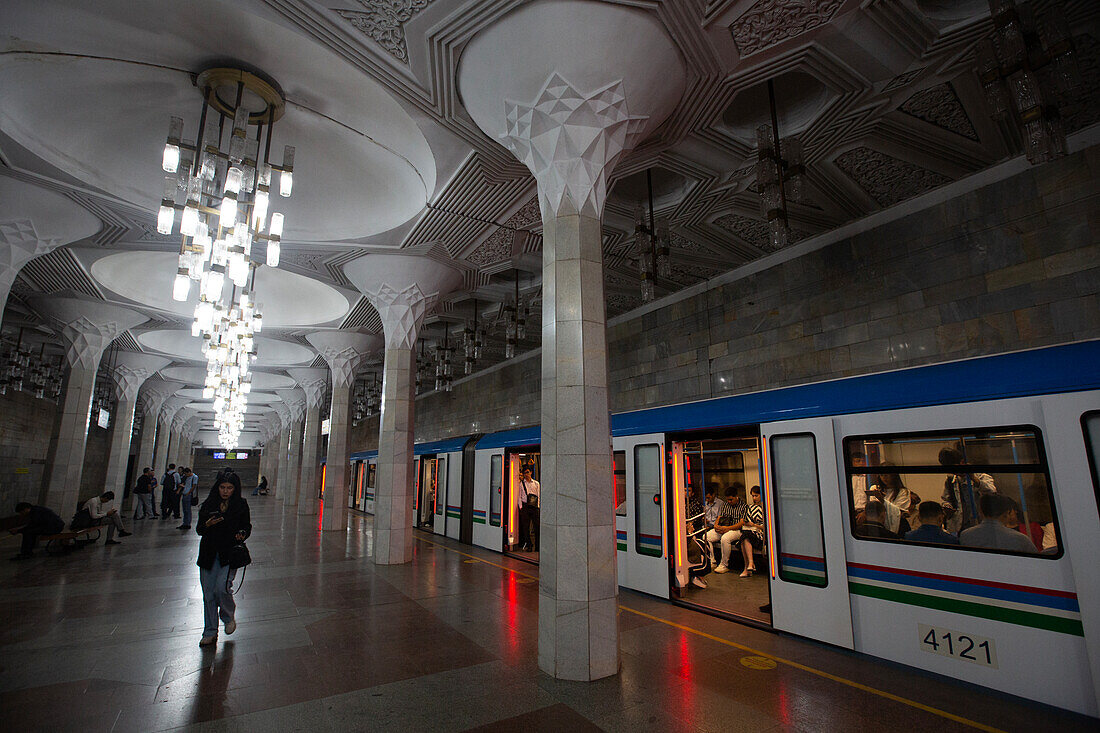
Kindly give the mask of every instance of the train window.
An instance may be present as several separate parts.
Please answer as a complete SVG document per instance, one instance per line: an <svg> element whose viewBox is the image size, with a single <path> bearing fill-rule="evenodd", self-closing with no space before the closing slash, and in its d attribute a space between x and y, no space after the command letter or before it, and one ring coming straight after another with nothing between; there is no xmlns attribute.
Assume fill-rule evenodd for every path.
<svg viewBox="0 0 1100 733"><path fill-rule="evenodd" d="M634 446L634 478L636 530L635 535L636 550L639 554L660 557L663 553L663 547L661 493L661 447L656 444Z"/></svg>
<svg viewBox="0 0 1100 733"><path fill-rule="evenodd" d="M443 516L446 496L447 470L445 457L440 457L437 462L436 487L434 494L436 515Z"/></svg>
<svg viewBox="0 0 1100 733"><path fill-rule="evenodd" d="M627 490L626 485L626 466L625 451L615 451L613 454L613 476L616 511L616 516L625 516L627 512L626 509Z"/></svg>
<svg viewBox="0 0 1100 733"><path fill-rule="evenodd" d="M715 486L721 496L726 488L732 487L744 502L748 500L746 487L750 485L746 476L745 451L751 451L754 456L757 450L756 438L732 438L689 442L684 444L685 482L701 499L703 487Z"/></svg>
<svg viewBox="0 0 1100 733"><path fill-rule="evenodd" d="M375 488L376 477L376 473L377 465L372 463L373 464L369 464L367 476L367 487L372 489Z"/></svg>
<svg viewBox="0 0 1100 733"><path fill-rule="evenodd" d="M490 523L493 526L501 526L502 481L502 473L503 455L491 455L490 470L489 503Z"/></svg>
<svg viewBox="0 0 1100 733"><path fill-rule="evenodd" d="M1082 424L1085 435L1087 452L1098 507L1100 511L1100 411L1093 411L1085 414L1082 418Z"/></svg>
<svg viewBox="0 0 1100 733"><path fill-rule="evenodd" d="M843 441L853 534L860 539L938 545L944 547L1055 557L1061 554L1050 481L1040 430L1032 425L849 437Z"/></svg>
<svg viewBox="0 0 1100 733"><path fill-rule="evenodd" d="M811 434L793 434L773 437L771 441L771 462L776 501L776 541L779 554L779 577L783 581L823 587L827 586L827 577L815 437Z"/></svg>

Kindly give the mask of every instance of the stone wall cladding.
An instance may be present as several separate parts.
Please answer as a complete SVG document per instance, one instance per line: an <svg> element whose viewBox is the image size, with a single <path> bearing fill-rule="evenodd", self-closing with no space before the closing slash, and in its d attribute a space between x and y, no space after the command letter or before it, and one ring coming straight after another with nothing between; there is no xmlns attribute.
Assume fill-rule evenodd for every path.
<svg viewBox="0 0 1100 733"><path fill-rule="evenodd" d="M58 406L53 402L36 398L24 392L10 392L0 397L0 495L0 516L8 516L14 513L14 505L21 501L39 503L47 454Z"/></svg>
<svg viewBox="0 0 1100 733"><path fill-rule="evenodd" d="M1040 166L751 275L610 327L608 341L612 410L617 412L1100 337L1100 145L1056 162ZM539 423L540 358L535 357L456 385L451 393L431 393L416 400L416 440L426 441ZM365 432L352 450L376 447Z"/></svg>

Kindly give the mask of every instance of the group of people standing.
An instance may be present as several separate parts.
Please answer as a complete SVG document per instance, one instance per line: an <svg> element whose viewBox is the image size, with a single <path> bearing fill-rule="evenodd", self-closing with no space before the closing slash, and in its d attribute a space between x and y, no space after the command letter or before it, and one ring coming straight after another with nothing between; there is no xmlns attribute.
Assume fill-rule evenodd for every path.
<svg viewBox="0 0 1100 733"><path fill-rule="evenodd" d="M196 490L198 479L190 467L178 467L170 463L168 468L159 481L155 475L152 468L146 467L136 483L134 493L137 502L133 520L161 517L162 521L173 517L184 520L176 529L186 530L191 528L192 518L192 507L197 501ZM156 514L155 490L159 483L161 490L161 515Z"/></svg>

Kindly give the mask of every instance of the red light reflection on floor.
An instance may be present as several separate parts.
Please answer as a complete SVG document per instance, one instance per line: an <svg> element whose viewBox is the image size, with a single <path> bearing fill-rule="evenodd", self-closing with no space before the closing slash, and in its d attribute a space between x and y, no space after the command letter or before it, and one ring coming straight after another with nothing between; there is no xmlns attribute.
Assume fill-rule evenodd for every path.
<svg viewBox="0 0 1100 733"><path fill-rule="evenodd" d="M324 503L323 499L318 499L318 522L317 527L318 531L321 531L323 526L323 519Z"/></svg>
<svg viewBox="0 0 1100 733"><path fill-rule="evenodd" d="M507 638L509 661L518 661L520 654L520 633L517 627L518 617L518 587L515 573L507 573L504 582L504 592L507 603L506 613L507 619L507 627L505 631Z"/></svg>
<svg viewBox="0 0 1100 733"><path fill-rule="evenodd" d="M779 716L779 720L785 725L792 725L791 720L790 708L791 700L785 683L781 679L777 686L776 693L777 707L776 712Z"/></svg>
<svg viewBox="0 0 1100 733"><path fill-rule="evenodd" d="M695 673L693 653L689 643L687 633L681 633L678 644L675 650L676 658L670 660L674 668L674 673L683 680L693 681ZM692 684L681 686L681 694L677 696L672 696L677 705L676 718L685 721L692 721L697 716L695 686Z"/></svg>

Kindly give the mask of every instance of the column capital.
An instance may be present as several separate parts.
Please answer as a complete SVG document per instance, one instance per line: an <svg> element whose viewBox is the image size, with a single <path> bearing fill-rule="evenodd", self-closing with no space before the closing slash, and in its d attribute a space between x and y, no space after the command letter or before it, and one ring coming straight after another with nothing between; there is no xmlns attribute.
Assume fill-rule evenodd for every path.
<svg viewBox="0 0 1100 733"><path fill-rule="evenodd" d="M97 368L104 349L120 334L148 320L146 316L129 309L98 301L69 298L56 298L51 296L35 298L32 302L32 307L52 322L66 343L66 357L71 367L79 367L93 370Z"/></svg>
<svg viewBox="0 0 1100 733"><path fill-rule="evenodd" d="M556 71L551 73L532 103L505 99L506 131L501 140L512 153L530 169L537 182L543 218L574 214L601 218L607 190L607 177L622 154L633 147L644 130L648 116L633 116L629 114L623 81L619 79L592 91L581 91Z"/></svg>
<svg viewBox="0 0 1100 733"><path fill-rule="evenodd" d="M117 398L129 401L135 399L142 385L153 373L170 363L169 359L146 354L131 352L118 352L115 367L111 374L115 382Z"/></svg>
<svg viewBox="0 0 1100 733"><path fill-rule="evenodd" d="M276 390L276 394L281 398L288 409L290 413L291 422L300 422L304 415L306 403L305 395L299 388L290 389Z"/></svg>
<svg viewBox="0 0 1100 733"><path fill-rule="evenodd" d="M348 263L343 269L346 275L369 300L378 312L383 324L387 349L413 349L425 316L441 299L462 284L462 274L450 264L425 255L401 253L371 253Z"/></svg>
<svg viewBox="0 0 1100 733"><path fill-rule="evenodd" d="M138 394L142 398L143 412L146 418L156 420L165 402L175 391L183 386L182 383L159 380L151 381L147 380Z"/></svg>
<svg viewBox="0 0 1100 733"><path fill-rule="evenodd" d="M347 331L322 331L306 335L306 339L324 358L331 369L333 384L346 387L352 383L356 371L368 354L377 350L382 344L382 339L376 335Z"/></svg>
<svg viewBox="0 0 1100 733"><path fill-rule="evenodd" d="M311 408L319 407L323 399L327 382L328 370L317 367L295 368L287 370L291 377L295 379L305 394L307 406Z"/></svg>
<svg viewBox="0 0 1100 733"><path fill-rule="evenodd" d="M162 408L160 418L167 425L174 426L174 419L179 411L186 405L190 403L189 399L184 397L176 396L168 399L164 404Z"/></svg>

